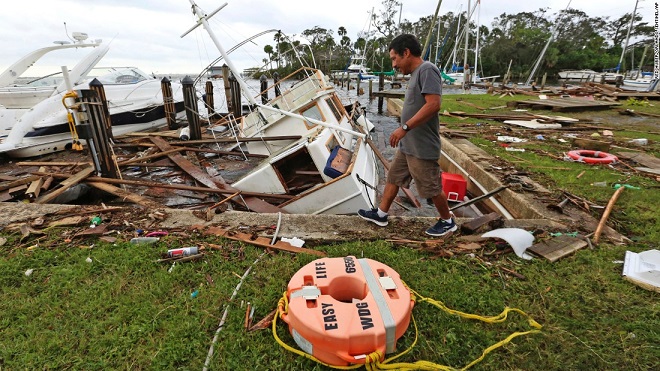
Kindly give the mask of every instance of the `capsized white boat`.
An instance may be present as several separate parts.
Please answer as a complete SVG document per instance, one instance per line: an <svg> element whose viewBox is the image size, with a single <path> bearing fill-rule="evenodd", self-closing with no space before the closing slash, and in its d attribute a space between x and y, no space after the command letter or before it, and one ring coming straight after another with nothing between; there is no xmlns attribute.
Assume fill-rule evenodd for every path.
<svg viewBox="0 0 660 371"><path fill-rule="evenodd" d="M5 153L11 157L31 157L69 149L76 139L68 120L68 112L62 100L68 91L67 83L76 89L88 89L88 84L95 78L104 85L114 136L130 132L152 129L166 124L161 85L161 81L152 77L135 67L128 67L97 69L94 68L108 51L108 45L100 46L100 41L92 44L83 44L61 45L37 50L20 59L0 75L0 116L0 153ZM61 82L36 87L16 84L16 79L36 61L50 51L76 46L81 47L95 46L92 52L83 58L71 71L67 71L67 78L60 78ZM182 85L177 82L171 82L173 96L177 118L182 119L184 114Z"/></svg>
<svg viewBox="0 0 660 371"><path fill-rule="evenodd" d="M265 137L281 135L300 135L301 139L275 142L260 141L252 142L247 147L251 153L261 153L269 156L231 185L238 190L271 194L286 194L295 196L279 205L285 212L311 214L354 214L359 208L371 208L375 199L378 178L375 154L367 142L367 133L373 126L357 109L350 112L343 106L335 90L321 70L303 68L294 74L302 78L289 89L283 90L281 95L264 104L258 104L206 21L227 4L208 14L201 10L193 0L189 0L198 21L184 36L198 26L203 25L236 78L254 111L230 123L230 131L241 137Z"/></svg>

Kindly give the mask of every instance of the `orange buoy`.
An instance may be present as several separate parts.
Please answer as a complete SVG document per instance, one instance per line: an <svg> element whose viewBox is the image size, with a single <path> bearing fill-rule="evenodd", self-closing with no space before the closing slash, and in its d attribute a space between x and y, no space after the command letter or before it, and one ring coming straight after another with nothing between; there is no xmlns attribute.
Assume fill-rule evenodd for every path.
<svg viewBox="0 0 660 371"><path fill-rule="evenodd" d="M287 289L288 311L280 317L288 324L290 332L300 349L321 361L331 365L340 366L365 363L367 356L378 351L382 362L385 353L394 353L397 341L405 332L409 324L414 303L410 291L404 285L396 271L384 264L370 259L358 259L353 256L341 258L324 258L316 260L304 266L290 280Z"/></svg>
<svg viewBox="0 0 660 371"><path fill-rule="evenodd" d="M618 161L618 158L615 156L606 152L601 151L587 150L575 150L567 152L567 156L576 161L591 164L609 164Z"/></svg>

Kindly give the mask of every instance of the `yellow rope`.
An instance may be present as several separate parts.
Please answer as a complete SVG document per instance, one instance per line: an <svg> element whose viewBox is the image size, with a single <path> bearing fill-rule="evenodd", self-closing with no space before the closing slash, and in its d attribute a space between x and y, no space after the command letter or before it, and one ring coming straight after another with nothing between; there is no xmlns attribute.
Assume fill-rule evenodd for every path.
<svg viewBox="0 0 660 371"><path fill-rule="evenodd" d="M488 353L507 344L516 337L540 332L541 325L520 309L507 307L497 316L481 316L450 309L440 301L422 296L404 283L404 284L411 291L413 300L428 303L450 314L457 315L464 318L479 320L488 323L499 323L506 320L509 312L515 312L527 317L528 323L533 329L521 332L514 332L504 339L490 346L483 351L480 357L474 360L459 370L466 370L483 360ZM411 313L415 334L414 341L406 350L400 353L382 361L384 355L378 350L366 356L365 369L369 371L386 370L430 370L453 371L458 369L449 366L441 365L427 361L417 361L413 363L389 363L411 351L418 341L418 329L415 319ZM272 330L275 340L284 348L292 352L331 368L346 370L359 368L363 364L356 364L349 366L336 366L324 363L312 355L292 347L285 343L277 336L276 329L277 318L288 314L288 300L285 292L279 301L276 313L272 323Z"/></svg>

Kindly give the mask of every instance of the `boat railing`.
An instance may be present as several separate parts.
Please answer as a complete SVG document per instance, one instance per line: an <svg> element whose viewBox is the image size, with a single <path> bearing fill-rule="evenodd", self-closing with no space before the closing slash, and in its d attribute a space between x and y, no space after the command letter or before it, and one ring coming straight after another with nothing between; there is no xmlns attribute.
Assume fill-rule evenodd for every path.
<svg viewBox="0 0 660 371"><path fill-rule="evenodd" d="M278 82L281 90L282 85L282 81L298 76L300 73L304 73L305 77L288 88L281 91L281 95L274 98L269 102L269 105L280 109L292 112L296 110L308 102L316 96L319 91L324 91L327 87L319 70L307 67L303 67L288 75ZM278 119L282 115L272 111L264 114L264 117L269 121L273 118ZM260 93L260 95L268 92L269 90L274 89L276 85L274 85Z"/></svg>

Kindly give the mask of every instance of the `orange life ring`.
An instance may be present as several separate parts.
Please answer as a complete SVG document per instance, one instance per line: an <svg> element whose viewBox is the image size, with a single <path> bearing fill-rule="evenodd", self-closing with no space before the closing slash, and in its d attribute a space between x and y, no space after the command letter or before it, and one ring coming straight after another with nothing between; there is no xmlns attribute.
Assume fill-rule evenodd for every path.
<svg viewBox="0 0 660 371"><path fill-rule="evenodd" d="M615 156L606 152L601 151L587 150L574 150L568 152L567 156L572 159L576 161L591 164L608 164L617 162L618 158Z"/></svg>
<svg viewBox="0 0 660 371"><path fill-rule="evenodd" d="M370 259L358 259L352 256L342 258L324 258L313 261L302 268L290 279L287 289L288 310L280 317L286 322L295 341L302 350L328 365L343 366L354 364L364 364L368 355L380 351L382 361L385 353L395 352L396 342L405 332L410 322L414 302L410 292L401 280L398 273L386 265Z"/></svg>

